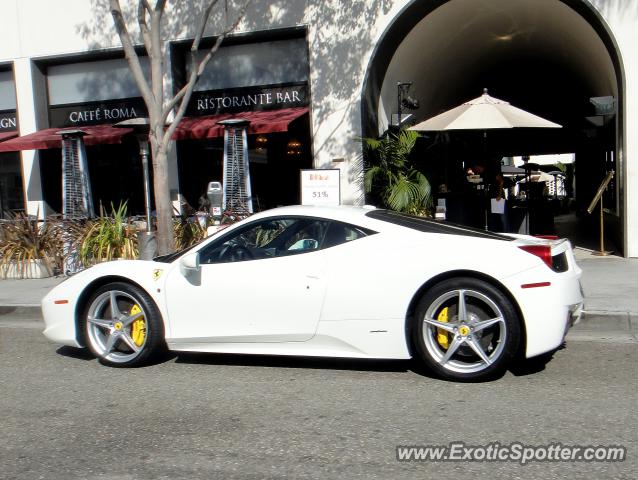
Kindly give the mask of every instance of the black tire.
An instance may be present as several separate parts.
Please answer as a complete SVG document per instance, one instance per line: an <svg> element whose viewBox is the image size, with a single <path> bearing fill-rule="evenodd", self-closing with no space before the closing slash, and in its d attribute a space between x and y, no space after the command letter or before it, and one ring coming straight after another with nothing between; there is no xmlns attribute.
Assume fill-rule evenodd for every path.
<svg viewBox="0 0 638 480"><path fill-rule="evenodd" d="M105 365L116 367L134 367L146 364L157 354L165 349L163 324L159 310L149 295L137 286L122 282L113 282L100 287L90 296L83 314L82 321L86 344L92 353ZM116 311L112 308L116 305Z"/></svg>
<svg viewBox="0 0 638 480"><path fill-rule="evenodd" d="M477 381L490 379L501 375L509 365L518 348L520 340L520 320L510 300L497 288L485 281L469 277L460 277L445 280L428 290L422 297L417 306L411 331L413 345L416 355L430 371L442 378L459 381ZM462 304L466 306L463 314Z"/></svg>

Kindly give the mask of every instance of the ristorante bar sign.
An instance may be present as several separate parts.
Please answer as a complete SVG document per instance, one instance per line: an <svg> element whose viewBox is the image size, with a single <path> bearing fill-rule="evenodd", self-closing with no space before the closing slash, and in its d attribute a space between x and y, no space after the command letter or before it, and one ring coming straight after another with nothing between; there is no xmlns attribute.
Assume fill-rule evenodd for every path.
<svg viewBox="0 0 638 480"><path fill-rule="evenodd" d="M16 110L9 110L7 111L0 112L0 132L11 132L17 130L17 125Z"/></svg>
<svg viewBox="0 0 638 480"><path fill-rule="evenodd" d="M236 112L266 110L305 106L309 105L308 88L306 83L298 84L252 87L194 92L186 112L186 116L197 116Z"/></svg>
<svg viewBox="0 0 638 480"><path fill-rule="evenodd" d="M142 98L129 98L131 99L115 100L50 107L49 114L51 127L70 127L87 125L110 124L114 124L124 120L147 116L147 109Z"/></svg>

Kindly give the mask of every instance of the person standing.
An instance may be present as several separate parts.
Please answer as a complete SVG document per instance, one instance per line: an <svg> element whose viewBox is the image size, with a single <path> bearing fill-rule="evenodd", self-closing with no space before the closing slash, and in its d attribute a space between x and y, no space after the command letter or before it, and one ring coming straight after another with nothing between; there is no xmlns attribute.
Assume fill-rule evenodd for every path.
<svg viewBox="0 0 638 480"><path fill-rule="evenodd" d="M495 176L495 181L492 188L490 203L491 210L490 217L490 230L507 233L509 230L507 215L507 211L506 194L504 186L504 177L500 173Z"/></svg>

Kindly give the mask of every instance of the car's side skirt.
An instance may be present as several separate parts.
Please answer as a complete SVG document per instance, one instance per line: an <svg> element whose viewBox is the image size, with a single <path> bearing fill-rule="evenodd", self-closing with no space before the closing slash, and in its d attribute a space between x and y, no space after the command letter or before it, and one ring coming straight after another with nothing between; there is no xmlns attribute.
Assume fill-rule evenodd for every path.
<svg viewBox="0 0 638 480"><path fill-rule="evenodd" d="M405 336L405 319L392 319L390 320L357 320L320 322L314 338L304 342L285 341L279 342L211 342L204 339L177 339L167 340L168 349L176 351L280 355L289 355L329 357L394 359L411 359Z"/></svg>

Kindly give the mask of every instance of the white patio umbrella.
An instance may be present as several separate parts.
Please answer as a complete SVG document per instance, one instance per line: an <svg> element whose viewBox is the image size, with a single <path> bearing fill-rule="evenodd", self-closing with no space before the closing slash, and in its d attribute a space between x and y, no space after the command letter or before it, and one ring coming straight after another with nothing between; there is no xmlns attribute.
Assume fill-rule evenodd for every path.
<svg viewBox="0 0 638 480"><path fill-rule="evenodd" d="M490 96L485 88L483 95L422 122L410 128L410 130L421 131L479 130L483 130L483 142L485 151L486 145L487 130L498 129L523 128L562 128L562 126L526 111L513 106L508 102ZM487 214L487 206L485 212L485 229L488 229Z"/></svg>
<svg viewBox="0 0 638 480"><path fill-rule="evenodd" d="M529 181L533 183L536 182L554 182L555 177L549 174L542 171L531 171L529 175ZM518 183L526 183L528 178L524 178L520 180L519 179Z"/></svg>
<svg viewBox="0 0 638 480"><path fill-rule="evenodd" d="M485 88L483 95L422 122L410 128L410 130L421 131L475 130L522 128L561 128L561 125L555 123L516 107L508 102L489 96Z"/></svg>

